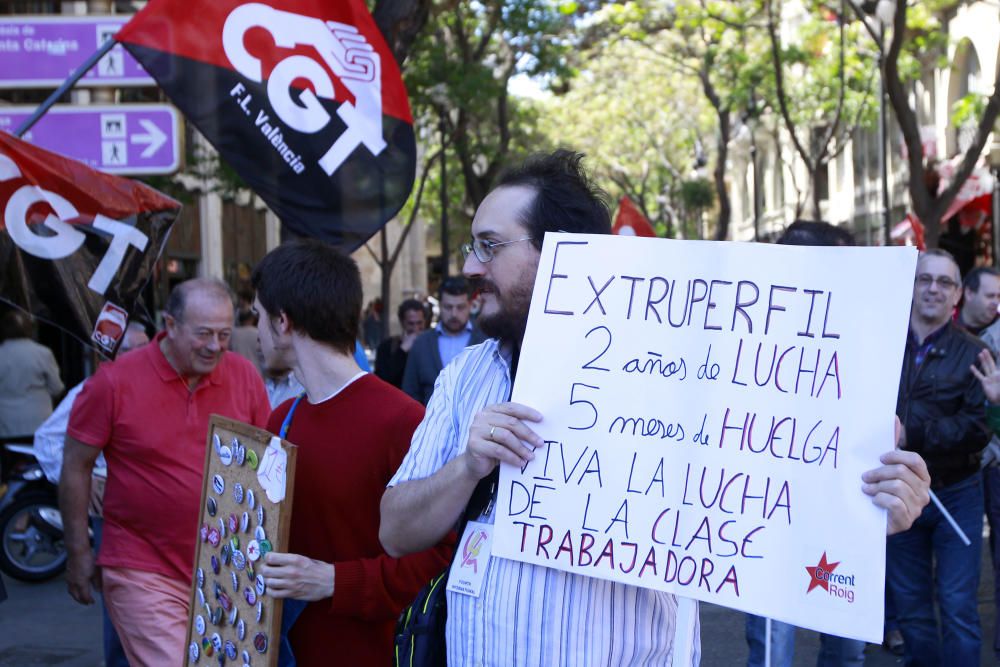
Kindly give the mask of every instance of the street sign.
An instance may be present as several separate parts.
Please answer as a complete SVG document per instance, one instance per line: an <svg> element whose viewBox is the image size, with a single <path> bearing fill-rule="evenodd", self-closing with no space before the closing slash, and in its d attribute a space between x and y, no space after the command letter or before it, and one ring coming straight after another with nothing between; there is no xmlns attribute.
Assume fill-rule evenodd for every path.
<svg viewBox="0 0 1000 667"><path fill-rule="evenodd" d="M132 16L4 16L0 17L0 88L56 88L107 40L129 20ZM79 81L78 86L156 86L155 82L121 45L116 45Z"/></svg>
<svg viewBox="0 0 1000 667"><path fill-rule="evenodd" d="M55 105L22 137L28 142L77 160L108 173L123 174L166 174L178 171L180 164L180 135L179 114L172 106L161 104L145 105L83 106ZM33 106L0 107L0 130L13 133L34 110Z"/></svg>

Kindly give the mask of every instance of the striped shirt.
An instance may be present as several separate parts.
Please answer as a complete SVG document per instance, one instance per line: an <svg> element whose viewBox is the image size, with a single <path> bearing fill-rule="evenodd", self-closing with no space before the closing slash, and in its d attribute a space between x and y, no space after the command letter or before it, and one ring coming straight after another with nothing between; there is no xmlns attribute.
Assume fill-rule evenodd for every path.
<svg viewBox="0 0 1000 667"><path fill-rule="evenodd" d="M479 599L448 591L447 660L451 666L512 666L671 665L677 602L671 594L495 557L490 560ZM388 486L430 476L464 451L472 419L484 407L508 400L511 384L508 359L494 338L466 350L439 374L425 417L415 432L409 452ZM696 615L692 628L694 648L691 664L700 662L700 630Z"/></svg>

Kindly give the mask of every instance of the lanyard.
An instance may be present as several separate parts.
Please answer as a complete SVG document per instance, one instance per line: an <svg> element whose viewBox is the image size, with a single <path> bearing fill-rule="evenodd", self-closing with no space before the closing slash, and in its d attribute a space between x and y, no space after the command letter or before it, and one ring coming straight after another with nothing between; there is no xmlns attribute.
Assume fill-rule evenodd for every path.
<svg viewBox="0 0 1000 667"><path fill-rule="evenodd" d="M285 439L291 424L292 418L297 407L302 399L305 395L305 392L301 392L295 399L289 411L284 419L279 432L279 437Z"/></svg>

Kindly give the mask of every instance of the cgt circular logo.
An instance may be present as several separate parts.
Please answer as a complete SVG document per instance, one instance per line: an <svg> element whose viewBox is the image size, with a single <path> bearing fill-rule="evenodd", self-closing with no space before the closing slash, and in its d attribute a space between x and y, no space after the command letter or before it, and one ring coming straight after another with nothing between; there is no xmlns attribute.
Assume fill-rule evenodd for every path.
<svg viewBox="0 0 1000 667"><path fill-rule="evenodd" d="M829 563L825 550L816 566L806 566L805 569L809 575L807 594L818 588L824 589L831 596L845 600L849 603L854 603L855 574L849 575L836 571L841 561Z"/></svg>

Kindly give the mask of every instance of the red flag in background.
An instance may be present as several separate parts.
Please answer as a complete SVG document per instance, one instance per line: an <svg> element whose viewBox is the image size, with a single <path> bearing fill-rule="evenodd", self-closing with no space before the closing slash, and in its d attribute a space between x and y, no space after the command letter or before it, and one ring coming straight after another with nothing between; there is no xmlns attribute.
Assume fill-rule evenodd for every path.
<svg viewBox="0 0 1000 667"><path fill-rule="evenodd" d="M117 351L127 322L146 283L180 209L179 203L143 184L93 170L82 163L51 153L0 131L0 290L0 299L57 326L111 356Z"/></svg>
<svg viewBox="0 0 1000 667"><path fill-rule="evenodd" d="M627 196L622 196L619 203L619 208L612 229L612 234L650 237L657 236L652 226L648 220Z"/></svg>
<svg viewBox="0 0 1000 667"><path fill-rule="evenodd" d="M294 234L320 238L351 251L360 246L398 212L409 196L415 173L415 140L410 109L398 66L362 0L270 0L267 4L242 0L216 0L194 3L183 0L152 0L115 35L152 76L187 117Z"/></svg>

